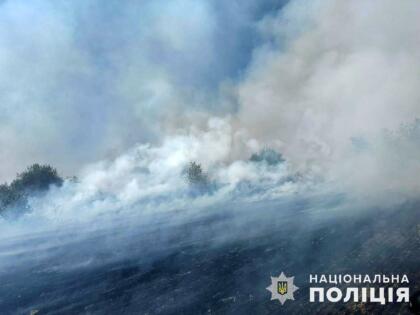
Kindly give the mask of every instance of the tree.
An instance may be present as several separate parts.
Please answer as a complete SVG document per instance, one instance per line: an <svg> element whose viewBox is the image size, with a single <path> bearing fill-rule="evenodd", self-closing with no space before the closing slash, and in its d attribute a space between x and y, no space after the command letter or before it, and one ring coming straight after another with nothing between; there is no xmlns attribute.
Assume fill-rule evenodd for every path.
<svg viewBox="0 0 420 315"><path fill-rule="evenodd" d="M57 170L49 165L44 165L34 164L29 166L25 171L17 175L17 177L10 185L13 190L24 192L37 192L44 191L48 190L51 185L61 186L64 180L58 175Z"/></svg>
<svg viewBox="0 0 420 315"><path fill-rule="evenodd" d="M58 175L57 170L49 165L45 165L33 164L27 168L24 172L18 174L16 179L13 180L10 185L6 184L0 185L0 212L3 212L8 209L17 208L21 210L25 210L28 208L27 199L30 195L45 193L52 185L61 186L64 180Z"/></svg>
<svg viewBox="0 0 420 315"><path fill-rule="evenodd" d="M0 185L0 212L1 212L6 209L9 205L16 203L20 198L22 196L15 191L11 189L9 185L5 184L1 184L3 185Z"/></svg>

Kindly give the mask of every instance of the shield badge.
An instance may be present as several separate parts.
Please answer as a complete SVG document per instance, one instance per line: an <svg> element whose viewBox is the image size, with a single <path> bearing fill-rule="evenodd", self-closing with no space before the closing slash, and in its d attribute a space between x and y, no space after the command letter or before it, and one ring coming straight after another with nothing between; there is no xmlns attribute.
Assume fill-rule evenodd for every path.
<svg viewBox="0 0 420 315"><path fill-rule="evenodd" d="M280 295L284 295L287 294L288 286L288 285L287 281L278 281L277 284L277 290Z"/></svg>

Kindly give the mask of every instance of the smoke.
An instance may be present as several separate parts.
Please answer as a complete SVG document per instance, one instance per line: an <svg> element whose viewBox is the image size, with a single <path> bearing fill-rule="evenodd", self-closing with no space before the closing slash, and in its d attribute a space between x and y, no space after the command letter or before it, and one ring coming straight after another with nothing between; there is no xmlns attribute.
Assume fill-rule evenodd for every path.
<svg viewBox="0 0 420 315"><path fill-rule="evenodd" d="M243 5L181 0L168 5L159 1L139 3L60 2L55 3L7 1L0 5L0 46L4 47L0 62L4 70L0 76L2 120L0 137L3 178L7 179L24 166L35 161L51 163L67 175L77 174L81 183L69 183L42 201L34 200L37 215L70 219L133 208L141 202L144 209L157 209L164 199L169 210L191 203L181 173L188 161L198 160L220 186L214 196L197 199L209 202L233 196L245 181L257 186L265 181L267 194L259 190L259 199L270 198L284 188L284 178L299 178L299 186L326 183L330 190L350 194L382 198L393 193L402 198L414 197L420 188L414 176L419 169L418 122L414 120L419 114L419 42L415 40L420 27L417 18L420 6L416 1L375 3L334 1L293 1L282 8L282 4L247 2ZM287 167L278 173L257 169L247 161L251 154L266 147L274 148L285 155Z"/></svg>
<svg viewBox="0 0 420 315"><path fill-rule="evenodd" d="M273 165L263 162L243 161L239 160L228 164L219 162L226 158L230 151L229 125L226 121L215 119L209 122L208 131L196 131L196 135L188 134L170 137L164 140L161 146L138 145L114 160L104 160L88 166L81 171L77 180L66 180L62 187L52 187L45 198L33 197L30 201L32 212L26 214L21 220L23 225L34 220L38 222L41 229L74 222L90 222L101 217L106 221L110 218L138 216L145 217L162 213L170 214L180 209L188 209L198 213L204 208L225 202L240 201L255 201L275 199L280 196L294 193L305 186L300 178L293 178L287 164L283 162ZM198 194L194 193L186 180L185 167L191 161L200 161L207 172L213 188ZM4 221L5 226L12 223ZM98 225L102 226L102 219Z"/></svg>
<svg viewBox="0 0 420 315"><path fill-rule="evenodd" d="M118 299L133 308L146 310L169 291L177 298L164 298L172 308L191 305L182 299L196 300L202 308L230 290L219 287L229 275L235 296L240 286L247 293L265 290L269 272L286 267L299 277L312 270L361 273L353 265L383 268L370 256L356 255L381 249L390 225L396 245L390 255L404 258L399 251L402 245L401 230L415 231L411 218L417 207L420 140L420 81L419 2L415 0L370 2L362 1L269 1L124 1L13 1L0 2L0 139L1 180L10 180L16 172L35 162L52 164L65 175L77 175L77 180L66 179L61 187L52 187L45 196L28 198L31 210L15 221L0 220L0 276L4 285L2 310L27 313L34 308L55 311L77 309L80 314L96 304L99 309L111 301L118 312ZM210 183L207 191L194 192L185 179L185 168L191 160L201 164ZM275 149L286 159L276 163L249 160L252 154L267 148ZM386 209L407 209L406 216L384 215ZM184 266L173 270L166 265ZM389 261L380 253L379 260Z"/></svg>
<svg viewBox="0 0 420 315"><path fill-rule="evenodd" d="M414 157L418 152L418 138L411 137L410 141L401 134L406 125L416 125L415 119L420 115L419 71L420 67L419 42L416 37L420 27L417 17L420 12L420 4L415 1L396 3L392 1L375 2L355 1L294 1L276 16L263 19L259 27L267 39L267 44L255 50L253 60L247 71L247 75L237 88L239 107L236 124L258 143L266 143L278 148L297 169L314 172L345 186L344 190L357 191L368 195L392 190L407 193L418 188L414 177L420 167ZM400 145L391 144L386 138L389 133L394 133Z"/></svg>
<svg viewBox="0 0 420 315"><path fill-rule="evenodd" d="M67 176L75 175L84 165L106 158L114 158L137 143L160 143L166 134L197 119L195 112L205 113L206 119L211 114L230 112L233 105L219 100L219 87L237 79L251 58L253 48L261 42L256 25L258 20L282 7L283 1L202 1L179 0L169 4L165 1L106 1L25 1L17 0L0 2L0 91L0 146L1 180L11 180L15 174L34 162L53 164Z"/></svg>

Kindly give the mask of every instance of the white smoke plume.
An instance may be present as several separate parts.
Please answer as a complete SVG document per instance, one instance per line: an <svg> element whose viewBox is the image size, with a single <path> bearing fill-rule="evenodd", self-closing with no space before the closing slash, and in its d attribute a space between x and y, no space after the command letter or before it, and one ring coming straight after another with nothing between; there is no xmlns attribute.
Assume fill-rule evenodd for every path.
<svg viewBox="0 0 420 315"><path fill-rule="evenodd" d="M420 114L420 76L420 43L417 39L420 28L418 17L420 13L420 3L413 1L398 3L391 1L372 2L360 1L294 1L277 16L264 19L259 26L270 42L255 51L253 60L244 79L237 88L239 107L236 124L259 143L266 143L278 148L296 167L321 173L328 178L349 184L350 188L369 194L381 191L395 190L403 193L418 192L419 186L415 177L420 167L416 157L419 151L418 139L404 139L404 126L413 125ZM386 138L387 133L394 133L394 140L405 144L393 145Z"/></svg>

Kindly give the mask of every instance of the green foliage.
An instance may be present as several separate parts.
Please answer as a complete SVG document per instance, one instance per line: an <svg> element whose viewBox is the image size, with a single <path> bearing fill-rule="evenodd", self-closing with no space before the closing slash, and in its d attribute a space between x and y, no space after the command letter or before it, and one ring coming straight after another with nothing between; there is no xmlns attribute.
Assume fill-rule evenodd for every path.
<svg viewBox="0 0 420 315"><path fill-rule="evenodd" d="M48 165L33 164L27 168L24 172L20 173L9 185L5 184L0 185L0 213L7 209L18 208L16 207L27 208L27 197L32 194L39 194L48 190L51 185L62 186L63 180L54 168Z"/></svg>
<svg viewBox="0 0 420 315"><path fill-rule="evenodd" d="M250 161L255 162L264 162L268 164L269 165L276 165L285 161L281 154L276 151L272 149L266 148L257 153L252 154Z"/></svg>
<svg viewBox="0 0 420 315"><path fill-rule="evenodd" d="M34 164L29 166L25 171L17 175L17 178L12 182L10 186L14 190L25 192L46 191L52 185L61 186L63 179L58 175L57 170L49 165L44 165Z"/></svg>
<svg viewBox="0 0 420 315"><path fill-rule="evenodd" d="M205 188L208 184L208 178L206 174L204 173L202 168L200 164L194 161L190 162L186 170L186 177L188 182L192 187Z"/></svg>

